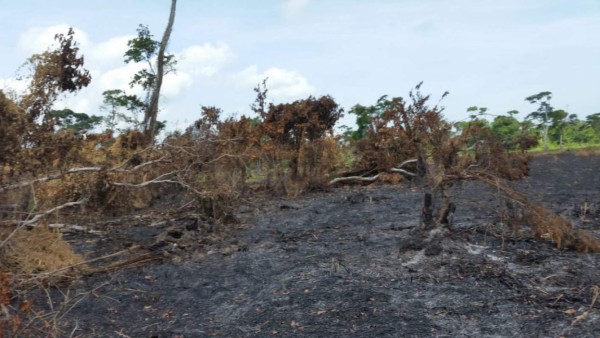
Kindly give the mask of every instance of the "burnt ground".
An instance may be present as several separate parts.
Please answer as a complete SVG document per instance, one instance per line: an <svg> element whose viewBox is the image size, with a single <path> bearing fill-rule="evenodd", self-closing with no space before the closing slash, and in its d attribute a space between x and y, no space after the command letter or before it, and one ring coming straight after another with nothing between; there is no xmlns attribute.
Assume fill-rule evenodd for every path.
<svg viewBox="0 0 600 338"><path fill-rule="evenodd" d="M600 337L600 300L593 302L600 292L600 255L556 250L552 243L537 241L527 234L525 225L517 238L502 225L498 210L504 209L504 202L494 190L473 182L466 182L457 189L457 210L452 232L423 233L417 229L422 193L407 186L349 187L309 194L295 200L263 199L241 207L238 216L243 223L220 240L211 241L221 227L207 235L189 218L154 224L149 220L110 225L110 236L72 235L68 239L79 250L85 252L119 250L139 242L153 243L171 254L159 261L84 278L69 287L69 294L79 296L61 321L65 336L98 337L344 337ZM587 228L600 237L600 157L579 157L569 153L534 158L531 176L516 184L533 199L573 220L576 227ZM586 201L591 210L583 216L580 209Z"/></svg>

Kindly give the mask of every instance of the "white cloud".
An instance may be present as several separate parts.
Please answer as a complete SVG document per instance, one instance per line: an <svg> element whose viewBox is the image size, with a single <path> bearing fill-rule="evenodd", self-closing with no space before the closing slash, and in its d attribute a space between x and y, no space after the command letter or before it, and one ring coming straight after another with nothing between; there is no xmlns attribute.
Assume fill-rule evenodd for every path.
<svg viewBox="0 0 600 338"><path fill-rule="evenodd" d="M128 89L132 76L138 71L144 68L141 64L130 63L123 66L109 70L100 75L98 80L101 88L105 90L108 89Z"/></svg>
<svg viewBox="0 0 600 338"><path fill-rule="evenodd" d="M296 15L302 12L309 2L309 0L286 0L282 5L282 9L284 14L289 17L292 16Z"/></svg>
<svg viewBox="0 0 600 338"><path fill-rule="evenodd" d="M56 34L66 34L71 26L65 24L51 26L40 28L31 28L20 35L18 46L19 50L27 54L39 53L45 51L55 43L55 38ZM85 32L77 28L73 28L75 34L73 39L79 43L79 47L83 50L89 46L89 40Z"/></svg>
<svg viewBox="0 0 600 338"><path fill-rule="evenodd" d="M172 73L165 75L163 79L163 83L161 88L161 92L165 97L170 99L175 98L181 94L184 90L188 89L192 86L193 82L192 76L188 73L181 71L176 72L178 73Z"/></svg>
<svg viewBox="0 0 600 338"><path fill-rule="evenodd" d="M6 92L13 92L17 94L20 94L24 92L27 88L28 83L25 79L21 80L16 79L18 78L12 77L11 77L9 78L0 79L0 90L2 90Z"/></svg>
<svg viewBox="0 0 600 338"><path fill-rule="evenodd" d="M269 97L278 100L282 101L305 98L313 93L315 89L304 76L295 71L272 67L260 73L257 66L253 65L245 69L237 74L234 80L237 86L243 88L252 88L268 77L267 85Z"/></svg>
<svg viewBox="0 0 600 338"><path fill-rule="evenodd" d="M112 38L104 42L92 46L91 51L91 55L94 60L100 62L105 62L117 60L123 60L123 56L128 48L127 42L135 37L131 35L125 35Z"/></svg>
<svg viewBox="0 0 600 338"><path fill-rule="evenodd" d="M178 63L177 68L195 75L213 76L220 71L223 67L231 62L235 57L235 55L229 46L221 41L214 44L208 43L200 45L194 45L187 48L177 55Z"/></svg>
<svg viewBox="0 0 600 338"><path fill-rule="evenodd" d="M63 102L64 106L76 112L83 112L92 115L94 115L97 109L96 102L87 97L79 96L74 96L61 101L59 104Z"/></svg>
<svg viewBox="0 0 600 338"><path fill-rule="evenodd" d="M57 107L68 107L77 111L97 114L102 103L102 92L111 89L120 89L125 90L129 93L144 97L146 93L138 86L131 88L129 84L134 74L146 66L147 64L123 63L123 56L127 49L127 42L132 39L134 35L120 35L97 43L89 40L86 33L79 29L75 28L75 40L79 43L80 53L86 56L86 69L92 69L92 84L76 95L68 95L60 98L56 103ZM178 61L176 66L177 72L165 75L163 80L162 93L165 99L164 104L165 108L175 103L175 98L181 98L200 77L209 77L213 78L235 59L235 55L230 46L223 42L214 42L189 46L175 53ZM21 34L18 43L19 51L27 55L43 52L52 46L56 46L54 37L58 33L66 33L70 26L66 24L45 27L31 28ZM0 88L22 90L27 84L12 78L0 79Z"/></svg>

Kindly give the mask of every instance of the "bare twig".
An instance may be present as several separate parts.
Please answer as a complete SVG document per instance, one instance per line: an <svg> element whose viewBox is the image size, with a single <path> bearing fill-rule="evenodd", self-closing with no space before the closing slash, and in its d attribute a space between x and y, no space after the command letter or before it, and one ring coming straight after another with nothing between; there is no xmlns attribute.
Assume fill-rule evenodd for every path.
<svg viewBox="0 0 600 338"><path fill-rule="evenodd" d="M158 159L145 162L134 167L130 169L121 169L123 165L107 170L109 172L133 172L138 170L142 168L153 164L162 162L170 156L169 154L166 155Z"/></svg>
<svg viewBox="0 0 600 338"><path fill-rule="evenodd" d="M17 226L0 244L0 248L4 247L9 240L22 228L26 226L31 227L35 227L37 222L41 219L47 215L64 208L83 204L88 200L84 198L74 202L69 202L59 206L52 208L34 216L34 217L26 221L21 222L17 222Z"/></svg>
<svg viewBox="0 0 600 338"><path fill-rule="evenodd" d="M65 208L73 206L80 205L84 204L89 199L85 198L80 199L80 200L72 202L68 202L50 209L38 214L31 219L26 221L22 222L23 225L30 226L34 226L34 224L44 217L52 213Z"/></svg>
<svg viewBox="0 0 600 338"><path fill-rule="evenodd" d="M362 181L371 182L377 180L381 174L377 174L377 175L370 177L357 176L341 177L333 179L329 182L329 186L330 185L340 182L349 181Z"/></svg>
<svg viewBox="0 0 600 338"><path fill-rule="evenodd" d="M403 162L398 166L396 167L398 168L402 168L406 165L411 163L415 163L418 162L418 159L411 159L407 160Z"/></svg>
<svg viewBox="0 0 600 338"><path fill-rule="evenodd" d="M92 229L87 226L78 225L74 224L58 224L54 223L56 224L48 224L48 227L52 229L57 229L61 232L83 232L93 234L104 234L104 232Z"/></svg>
<svg viewBox="0 0 600 338"><path fill-rule="evenodd" d="M150 180L139 183L134 184L132 183L110 182L111 185L117 186L121 186L135 188L139 188L147 186L153 184L165 183L169 183L178 184L178 182L170 179L168 179L168 177L173 176L179 171L170 171L172 172L165 173L158 176Z"/></svg>
<svg viewBox="0 0 600 338"><path fill-rule="evenodd" d="M408 171L404 169L398 168L392 168L388 171L392 172L401 173L410 176L415 177L418 176L414 173Z"/></svg>

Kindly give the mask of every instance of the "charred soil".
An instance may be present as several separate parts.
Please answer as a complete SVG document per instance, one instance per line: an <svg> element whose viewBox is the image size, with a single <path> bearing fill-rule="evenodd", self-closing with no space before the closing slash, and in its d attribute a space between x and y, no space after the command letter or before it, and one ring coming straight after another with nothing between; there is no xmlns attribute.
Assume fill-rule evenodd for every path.
<svg viewBox="0 0 600 338"><path fill-rule="evenodd" d="M422 232L418 226L422 192L408 185L394 186L345 187L322 193L311 193L294 200L267 198L243 205L236 214L241 224L235 227L219 226L208 229L193 219L175 219L169 222L152 223L152 219L133 219L126 224L97 225L98 229L111 235L77 234L67 238L81 254L124 249L136 243L147 243L150 250L162 250L161 259L147 264L89 276L50 292L59 298L67 287L73 295L83 295L62 319L62 332L84 337L303 337L420 337L439 336L508 337L523 336L558 337L597 337L600 330L600 256L557 250L551 242L535 239L529 234L525 224L508 226L503 216L507 203L496 191L477 182L465 182L455 190L457 210L451 231ZM587 229L600 237L600 156L581 157L567 154L534 157L530 177L514 184L532 199L573 221L575 227Z"/></svg>

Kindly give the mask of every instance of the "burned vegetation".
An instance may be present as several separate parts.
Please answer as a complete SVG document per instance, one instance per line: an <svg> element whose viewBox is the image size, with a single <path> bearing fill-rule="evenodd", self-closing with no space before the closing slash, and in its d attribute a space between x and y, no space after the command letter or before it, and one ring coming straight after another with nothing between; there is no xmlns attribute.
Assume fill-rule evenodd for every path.
<svg viewBox="0 0 600 338"><path fill-rule="evenodd" d="M430 97L421 93L421 83L405 99L382 97L375 106L361 110L359 129L352 135L335 135L332 130L344 112L331 96L313 97L282 104L268 103L266 81L256 87L255 117L224 118L220 108L203 106L196 121L185 130L171 133L160 141L148 137L147 129L108 130L84 135L61 124L60 117L77 115L51 110L58 97L84 89L91 80L71 31L56 37L58 48L32 57L27 64L31 71L28 89L23 93L0 92L0 302L5 316L0 320L0 336L36 335L42 331L58 337L77 330L77 317L87 321L85 310L94 291L83 291L77 281L84 280L94 283L114 273L119 281L142 269L173 270L184 261L205 262L211 270L220 264L217 259L254 250L257 257L293 252L308 254L297 242L309 248L324 246L321 236L352 249L395 230L393 249L375 253L378 274L394 265L404 273L415 273L419 255L443 257L475 246L462 236L466 228L455 221L470 206L464 203L464 185L479 185L480 199L495 199L496 205L489 208L496 222L489 230L503 240L527 243L532 239L548 253L548 240L557 248L584 253L600 253L600 242L595 235L574 225L574 220L556 213L524 193L519 182L530 173L531 157L527 152L536 139L523 133L510 144L500 140L487 128L473 122L457 133L443 116L443 107L430 104ZM338 321L360 320L360 328L345 327L343 334L371 335L365 327L386 327L380 334L392 334L400 329L378 321L375 307L353 312L350 307L383 300L387 296L377 290L390 280L351 279L353 269L366 276L373 272L363 258L323 249L318 259L327 259L328 280L311 280L316 283L334 283L333 292L350 296L336 305L325 303L314 309L318 315L337 317L336 311L345 311ZM297 334L324 324L316 321L313 328L276 312L267 332L253 327L235 333L228 324L214 324L223 313L201 312L203 335L239 336ZM418 202L401 208L411 219L402 218L401 226L378 224L371 233L366 230L380 215L395 215L391 205L366 218L347 218L335 205L350 204L357 210L390 198L392 193ZM448 274L506 278L508 283L519 283L485 260L459 270L453 262ZM267 218L283 223L305 218L316 226L313 232L295 225L281 230ZM224 267L224 274L236 270L255 275L249 255L240 256L243 265ZM582 286L591 308L597 314L598 285ZM278 284L268 291L287 300L285 291L297 293L297 285ZM256 314L240 321L269 321L265 311L256 305ZM443 277L439 272L417 275L417 283ZM99 334L111 332L101 324L87 323L87 330L98 329ZM314 286L304 280L303 289L309 299ZM59 292L67 286L79 290L75 295ZM376 286L370 291L358 284L369 281ZM141 334L161 332L137 328L133 332ZM335 217L350 223L348 233ZM432 334L430 326L427 332L409 331L409 335ZM254 287L244 290L257 296L261 291ZM379 193L362 186L371 184L381 189ZM352 237L341 239L331 234L340 232ZM294 255L289 261L302 265L301 259ZM257 246L265 237L274 242ZM265 268L276 279L275 267ZM253 306L238 295L243 306ZM353 299L355 291L366 299ZM309 205L310 215L300 214ZM277 325L287 321L286 331ZM313 198L324 206L314 205Z"/></svg>

